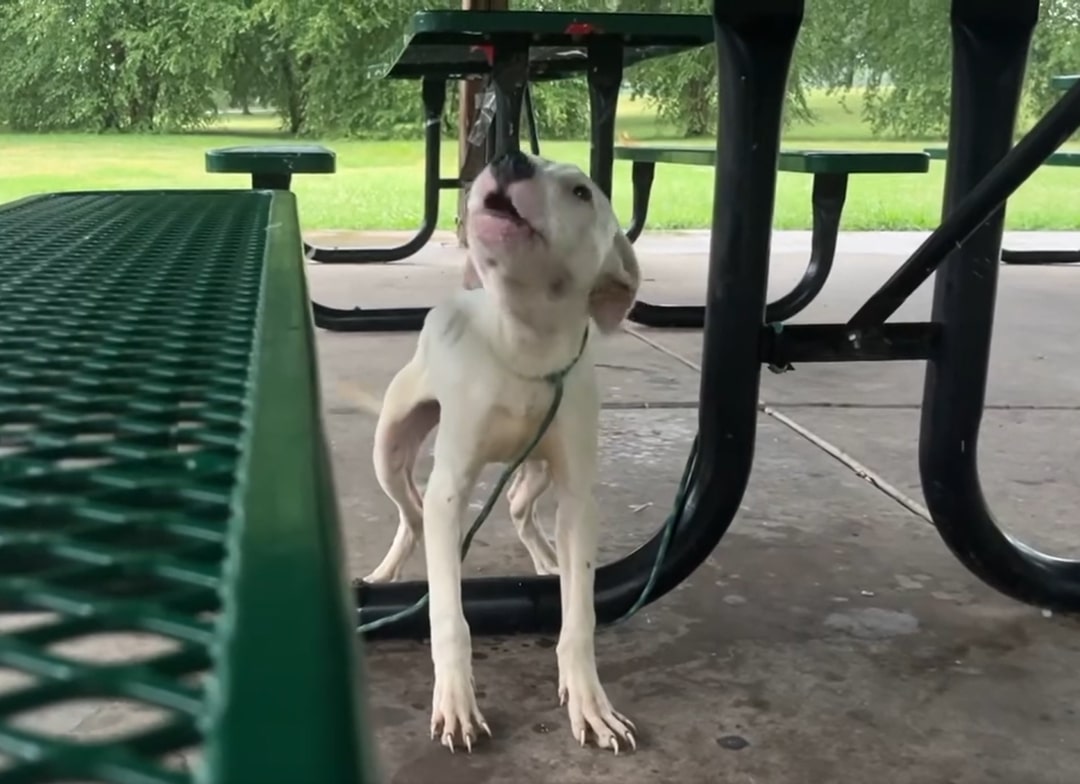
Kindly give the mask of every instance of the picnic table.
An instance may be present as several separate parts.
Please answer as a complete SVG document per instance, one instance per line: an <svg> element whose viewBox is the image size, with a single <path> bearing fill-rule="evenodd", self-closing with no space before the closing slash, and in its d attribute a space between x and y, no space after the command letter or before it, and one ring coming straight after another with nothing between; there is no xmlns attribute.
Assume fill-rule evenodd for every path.
<svg viewBox="0 0 1080 784"><path fill-rule="evenodd" d="M364 681L352 629L408 609L427 591L421 581L355 587L355 616L349 618L331 473L319 413L315 358L295 200L280 190L55 193L0 207L0 592L4 609L49 611L51 619L0 636L0 668L20 679L0 693L0 784L46 784L72 780L127 784L296 784L309 781L362 784L376 781L360 689ZM699 429L682 515L631 554L595 569L597 619L602 625L622 617L650 584L650 603L670 592L713 552L738 511L753 464L761 365L786 369L803 362L926 360L918 465L928 509L944 542L973 574L1011 598L1056 611L1080 611L1080 561L1044 555L1001 531L982 494L976 459L989 362L1003 218L1000 206L1080 124L1080 85L1073 85L1014 147L1012 138L1039 0L952 0L953 63L949 158L942 224L859 309L841 323L766 324L764 320L781 122L790 60L802 21L803 0L764 0L756 4L717 2L713 10L720 78L717 172L701 366ZM557 577L504 576L463 581L464 610L473 634L554 631L561 621ZM91 744L34 732L20 722L27 712L73 699L124 698L165 711L164 721ZM57 642L131 630L169 640L171 650L134 661L90 664L56 651ZM894 323L890 317L930 275L936 275L930 320ZM378 636L424 636L429 630L425 613L380 628ZM193 746L206 761L196 776L166 758Z"/></svg>
<svg viewBox="0 0 1080 784"><path fill-rule="evenodd" d="M787 321L809 305L825 285L832 268L849 179L852 175L877 174L918 174L927 172L929 158L926 153L897 151L808 150L781 150L777 163L779 171L811 175L813 179L811 202L813 219L810 257L804 275L790 291L766 307L765 320L770 323ZM656 165L661 164L703 166L715 169L718 157L715 147L640 145L616 146L615 158L632 161L633 215L627 236L633 243L644 229ZM705 309L703 305L659 305L639 301L634 304L630 317L636 322L655 327L700 329L704 325Z"/></svg>
<svg viewBox="0 0 1080 784"><path fill-rule="evenodd" d="M53 613L51 621L0 635L0 669L23 676L14 690L8 677L0 695L0 782L102 781L172 784L191 781L169 758L188 747L203 747L209 782L372 784L371 746L360 693L363 681L341 552L337 508L321 421L313 339L294 196L284 191L134 191L46 194L0 207L0 487L0 608ZM163 713L161 723L131 727L104 744L45 734L20 723L20 717L76 699L128 700ZM169 645L164 651L136 661L102 665L55 648L95 635L137 633Z"/></svg>
<svg viewBox="0 0 1080 784"><path fill-rule="evenodd" d="M714 36L709 15L624 13L497 12L426 11L415 14L408 23L401 45L394 50L377 74L386 78L421 80L429 133L426 144L425 217L421 231L394 256L401 259L422 247L430 237L437 218L439 189L464 186L460 181L441 178L438 170L440 135L436 121L441 115L446 80L490 77L496 96L494 153L519 148L522 108L529 82L586 74L590 109L590 176L605 193L611 195L616 107L625 69L639 62L710 44ZM352 331L419 329L429 307L339 309L317 306L316 323L328 329ZM317 261L360 261L381 259L382 249L312 248L308 254Z"/></svg>

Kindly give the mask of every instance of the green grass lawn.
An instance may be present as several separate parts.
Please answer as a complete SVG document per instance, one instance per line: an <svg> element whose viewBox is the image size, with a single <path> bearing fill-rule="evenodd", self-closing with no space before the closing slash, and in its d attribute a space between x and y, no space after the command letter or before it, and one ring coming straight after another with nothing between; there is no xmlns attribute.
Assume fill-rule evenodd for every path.
<svg viewBox="0 0 1080 784"><path fill-rule="evenodd" d="M203 173L203 153L208 147L273 141L277 136L273 117L228 117L206 132L177 135L32 135L0 134L0 203L34 193L65 190L244 186L246 177L234 175L210 175ZM319 139L338 153L338 174L295 178L305 228L412 228L418 224L422 198L423 154L421 141L359 141L347 139ZM937 225L945 164L935 161L926 175L853 175L842 227L848 230L927 229ZM1075 196L1080 184L1080 169L1043 168L1010 201L1007 224L1012 229L1080 229ZM791 149L921 149L931 141L885 141L873 139L857 112L857 100L845 103L835 96L816 95L813 104L819 118L813 125L795 124L785 132L784 146ZM709 225L713 178L711 169L681 166L659 166L648 220L650 229L702 228ZM781 172L774 224L780 229L809 229L811 176ZM616 134L639 142L710 144L709 140L679 140L641 104L623 100ZM541 143L545 156L587 165L589 144L582 141ZM630 216L630 165L619 161L615 171L615 206L625 222ZM443 191L440 227L453 228L454 192ZM456 171L456 142L444 143L442 162L444 177Z"/></svg>

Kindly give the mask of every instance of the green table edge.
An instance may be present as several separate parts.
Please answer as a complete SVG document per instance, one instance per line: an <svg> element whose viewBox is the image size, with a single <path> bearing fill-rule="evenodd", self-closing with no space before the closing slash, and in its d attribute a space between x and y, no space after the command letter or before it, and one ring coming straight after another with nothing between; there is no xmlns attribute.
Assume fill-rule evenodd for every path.
<svg viewBox="0 0 1080 784"><path fill-rule="evenodd" d="M1051 154L1046 160L1043 165L1062 167L1080 167L1080 150L1058 150ZM942 146L924 148L926 152L932 160L947 160L947 147Z"/></svg>
<svg viewBox="0 0 1080 784"><path fill-rule="evenodd" d="M282 191L257 191L269 200L262 282L249 379L251 395L244 422L243 459L233 498L234 520L230 528L222 581L223 607L213 648L215 677L201 725L205 738L205 761L196 780L206 783L255 781L291 783L316 780L347 784L375 784L374 743L367 719L360 648L343 557L344 549L322 421L310 305L302 262L302 248L295 195Z"/></svg>
<svg viewBox="0 0 1080 784"><path fill-rule="evenodd" d="M781 150L778 160L778 171L813 174L908 173L924 173L928 171L930 157L927 153L914 151L874 152L821 150L817 151ZM614 148L614 159L639 162L707 166L714 166L716 161L716 148L690 147L633 146L619 145Z"/></svg>
<svg viewBox="0 0 1080 784"><path fill-rule="evenodd" d="M205 152L205 170L210 173L287 174L330 174L336 172L336 154L330 149L317 145L302 147L291 145L269 145L216 148Z"/></svg>
<svg viewBox="0 0 1080 784"><path fill-rule="evenodd" d="M1080 74L1057 75L1051 79L1051 84L1055 89L1066 90L1078 83L1080 83Z"/></svg>
<svg viewBox="0 0 1080 784"><path fill-rule="evenodd" d="M655 36L658 28L664 30L665 37L685 38L704 45L712 42L714 37L712 18L709 14L605 12L537 11L488 11L479 14L473 11L455 10L431 10L415 12L410 18L405 31L406 38L427 33L460 33L464 36L480 36L492 34L527 33L538 35L564 35L568 26L575 23L593 25L599 34L615 34L627 36Z"/></svg>

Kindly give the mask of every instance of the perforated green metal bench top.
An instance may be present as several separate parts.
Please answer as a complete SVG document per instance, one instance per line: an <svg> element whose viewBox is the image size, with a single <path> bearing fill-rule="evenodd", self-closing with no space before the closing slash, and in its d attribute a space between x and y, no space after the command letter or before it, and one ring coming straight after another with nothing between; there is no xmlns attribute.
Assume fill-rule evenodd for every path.
<svg viewBox="0 0 1080 784"><path fill-rule="evenodd" d="M624 47L624 65L628 66L645 60L711 44L713 40L712 20L709 15L641 13L585 13L542 11L488 11L480 13L466 11L441 10L418 12L410 18L401 43L395 46L371 75L378 77L403 78L432 77L454 79L491 72L490 47L504 41L526 39L530 45L530 79L554 79L584 73L587 67L587 55L583 42L587 36L619 38Z"/></svg>
<svg viewBox="0 0 1080 784"><path fill-rule="evenodd" d="M1044 163L1044 165L1057 167L1080 167L1080 150L1058 150L1050 155ZM947 157L947 147L940 146L925 148L929 157L935 160L945 160Z"/></svg>
<svg viewBox="0 0 1080 784"><path fill-rule="evenodd" d="M185 192L73 193L35 197L0 208L0 612L45 612L39 623L0 636L0 783L73 781L154 784L192 781L194 775L176 764L177 751L199 749L207 782L363 782L369 779L352 614L340 557L337 514L320 418L310 316L294 197L282 191ZM157 720L93 742L46 733L39 724L40 712L86 699L134 701ZM164 649L135 661L93 662L69 652L78 640L132 631L152 636Z"/></svg>
<svg viewBox="0 0 1080 784"><path fill-rule="evenodd" d="M920 152L888 151L884 152L836 151L780 151L778 166L780 171L820 174L891 173L919 173L928 171L929 164L928 155ZM626 145L614 147L614 159L645 163L662 163L705 166L716 166L716 148L665 146L648 146Z"/></svg>

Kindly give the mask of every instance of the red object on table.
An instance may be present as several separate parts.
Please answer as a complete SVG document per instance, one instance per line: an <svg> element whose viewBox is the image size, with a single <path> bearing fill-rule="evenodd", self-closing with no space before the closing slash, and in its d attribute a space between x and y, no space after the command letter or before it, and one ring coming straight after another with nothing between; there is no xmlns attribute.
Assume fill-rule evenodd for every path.
<svg viewBox="0 0 1080 784"><path fill-rule="evenodd" d="M473 51L482 51L490 67L493 63L494 55L494 46L491 44L482 44L469 47Z"/></svg>
<svg viewBox="0 0 1080 784"><path fill-rule="evenodd" d="M564 32L573 36L581 36L593 34L595 32L603 32L595 28L590 23L577 22L573 22L566 27Z"/></svg>

